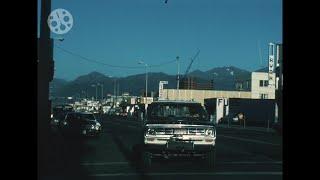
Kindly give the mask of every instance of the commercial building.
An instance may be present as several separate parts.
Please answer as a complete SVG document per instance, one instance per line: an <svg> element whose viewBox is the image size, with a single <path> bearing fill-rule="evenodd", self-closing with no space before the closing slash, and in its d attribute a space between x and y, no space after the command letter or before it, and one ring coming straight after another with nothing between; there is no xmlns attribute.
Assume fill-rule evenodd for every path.
<svg viewBox="0 0 320 180"><path fill-rule="evenodd" d="M271 86L269 85L270 81L269 82L270 75L275 81L275 73L269 74L270 73L260 72L252 72L251 77L251 99L275 99L275 86Z"/></svg>
<svg viewBox="0 0 320 180"><path fill-rule="evenodd" d="M203 82L198 82L196 77L190 76L183 78L180 82L179 89L188 89L205 90L212 90L213 88L213 81Z"/></svg>
<svg viewBox="0 0 320 180"><path fill-rule="evenodd" d="M200 102L203 106L204 104L204 99L209 98L217 98L221 97L230 98L251 98L251 92L237 91L228 91L208 90L194 90L178 89L180 90L174 89L164 89L163 88L162 93L163 96L158 98L169 100L183 100Z"/></svg>
<svg viewBox="0 0 320 180"><path fill-rule="evenodd" d="M282 107L283 107L282 103L283 99L282 95L283 91L283 57L282 44L278 44L276 45L277 51L276 66L275 70L276 74L276 88L275 92L276 104L276 110L277 116L276 121L280 123L281 125L282 121Z"/></svg>
<svg viewBox="0 0 320 180"><path fill-rule="evenodd" d="M248 84L250 88L248 88L236 91L232 91L210 90L184 89L160 89L160 95L159 99L174 100L187 100L199 102L204 106L204 100L208 98L234 98L257 99L275 99L275 86L269 86L269 73L263 72L252 72L251 75L250 83ZM271 76L275 77L275 73L272 73Z"/></svg>

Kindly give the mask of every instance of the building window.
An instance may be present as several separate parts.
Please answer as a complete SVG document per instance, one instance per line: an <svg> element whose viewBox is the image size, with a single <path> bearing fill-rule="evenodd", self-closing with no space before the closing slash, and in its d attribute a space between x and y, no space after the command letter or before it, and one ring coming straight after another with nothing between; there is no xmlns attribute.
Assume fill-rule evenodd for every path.
<svg viewBox="0 0 320 180"><path fill-rule="evenodd" d="M268 87L269 83L269 81L267 80L260 80L260 87Z"/></svg>
<svg viewBox="0 0 320 180"><path fill-rule="evenodd" d="M268 94L260 94L260 99L268 99Z"/></svg>

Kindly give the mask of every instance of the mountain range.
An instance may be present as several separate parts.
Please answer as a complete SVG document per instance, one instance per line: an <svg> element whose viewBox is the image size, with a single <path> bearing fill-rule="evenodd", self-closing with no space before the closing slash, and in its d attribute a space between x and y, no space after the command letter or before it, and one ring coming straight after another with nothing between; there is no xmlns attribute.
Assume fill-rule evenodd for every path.
<svg viewBox="0 0 320 180"><path fill-rule="evenodd" d="M108 94L114 94L115 87L116 83L119 87L119 93L121 94L125 92L129 93L131 95L142 95L145 90L145 74L138 74L125 77L117 78L112 78L98 72L92 72L88 74L80 76L74 80L70 81L66 81L62 79L55 79L50 83L51 91L51 95L54 97L81 96L82 97L86 96L90 97L94 97L97 91L98 98L101 98L102 85L97 87L93 86L98 83L103 84L103 93L105 97L107 93ZM234 82L240 80L246 80L250 78L252 72L245 70L241 69L231 66L226 67L219 67L215 68L205 71L196 70L189 73L188 76L192 76L196 78L197 82L201 83L208 82L212 80L214 81L214 89L219 90L235 90ZM159 81L166 81L170 82L164 87L169 88L176 88L176 75L170 75L160 72L148 72L148 92L152 92L157 93L158 91ZM265 68L260 69L256 71L264 70Z"/></svg>

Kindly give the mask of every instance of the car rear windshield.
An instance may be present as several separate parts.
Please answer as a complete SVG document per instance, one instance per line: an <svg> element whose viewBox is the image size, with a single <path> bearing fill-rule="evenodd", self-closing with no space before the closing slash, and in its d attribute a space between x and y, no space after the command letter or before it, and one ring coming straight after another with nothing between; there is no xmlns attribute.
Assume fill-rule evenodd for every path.
<svg viewBox="0 0 320 180"><path fill-rule="evenodd" d="M160 119L165 118L182 119L203 120L208 120L206 111L202 108L201 104L191 103L190 104L186 103L172 103L168 104L164 103L154 103L156 104L151 104L148 109L148 115L150 119Z"/></svg>

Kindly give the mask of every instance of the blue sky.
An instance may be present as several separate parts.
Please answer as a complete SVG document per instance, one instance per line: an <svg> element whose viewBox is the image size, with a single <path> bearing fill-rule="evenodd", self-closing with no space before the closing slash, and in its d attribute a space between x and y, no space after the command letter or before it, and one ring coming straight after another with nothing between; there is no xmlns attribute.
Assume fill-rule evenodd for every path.
<svg viewBox="0 0 320 180"><path fill-rule="evenodd" d="M190 71L197 69L205 71L214 67L229 66L234 66L252 71L261 67L259 52L259 44L261 48L263 65L267 65L268 42L282 43L282 0L276 0L169 0L167 5L163 0L52 0L52 9L61 8L68 10L73 16L74 22L73 28L63 36L65 40L61 42L56 41L56 45L67 50L85 57L108 64L123 66L139 66L138 61L142 60L151 65L174 60L176 56L180 56L181 68L182 73L186 70L192 56L200 49L200 53ZM56 68L55 77L71 80L81 75L96 71L112 76L125 76L140 73L144 73L144 69L119 69L89 62L55 48L54 57ZM177 72L176 62L165 66L151 68L150 71L172 74ZM60 36L52 33L50 37L54 38ZM40 14L40 5L37 12Z"/></svg>

